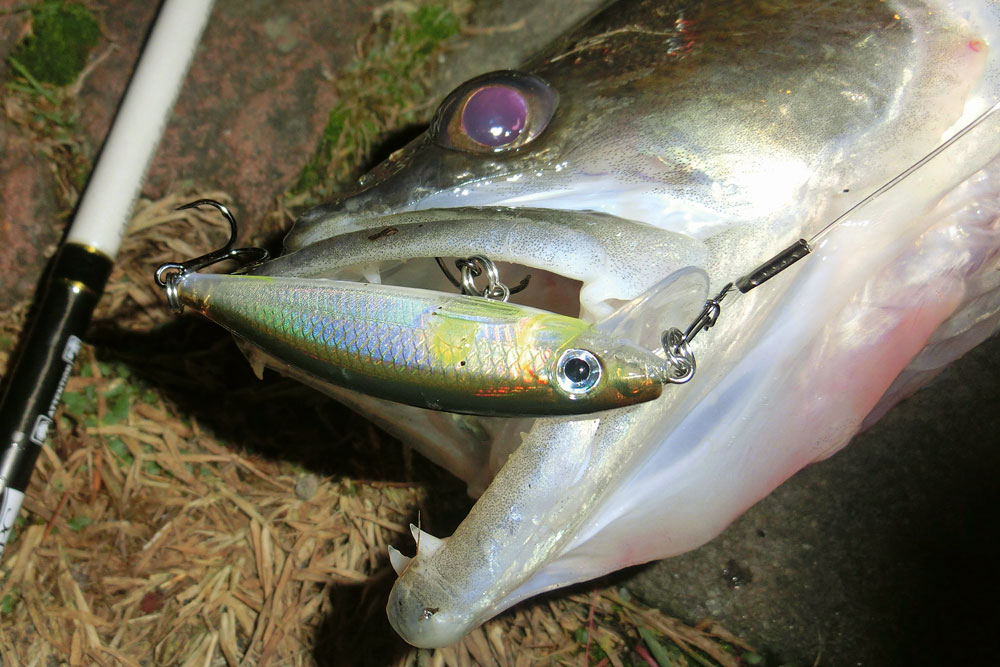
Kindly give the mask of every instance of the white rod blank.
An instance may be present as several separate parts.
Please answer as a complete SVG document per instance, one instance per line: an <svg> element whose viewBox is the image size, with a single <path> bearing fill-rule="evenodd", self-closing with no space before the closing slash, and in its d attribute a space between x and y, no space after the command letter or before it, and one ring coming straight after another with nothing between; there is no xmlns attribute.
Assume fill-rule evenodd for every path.
<svg viewBox="0 0 1000 667"><path fill-rule="evenodd" d="M165 126L212 9L213 0L165 0L160 10L153 30L147 42L83 196L67 237L67 242L92 247L112 259L116 256L136 199L140 192L147 168L156 151Z"/></svg>

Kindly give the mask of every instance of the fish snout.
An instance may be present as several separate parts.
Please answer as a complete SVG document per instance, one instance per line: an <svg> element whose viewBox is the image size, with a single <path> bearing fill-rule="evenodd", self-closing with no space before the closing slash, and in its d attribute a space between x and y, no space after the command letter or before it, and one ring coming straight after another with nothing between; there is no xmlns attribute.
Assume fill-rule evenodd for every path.
<svg viewBox="0 0 1000 667"><path fill-rule="evenodd" d="M434 593L425 590L429 582L426 578L420 580L418 589L411 586L412 574L404 573L392 588L386 608L389 621L394 630L408 643L419 648L439 648L453 644L461 640L473 627L469 621L444 608L443 604L448 604L449 599L443 590Z"/></svg>

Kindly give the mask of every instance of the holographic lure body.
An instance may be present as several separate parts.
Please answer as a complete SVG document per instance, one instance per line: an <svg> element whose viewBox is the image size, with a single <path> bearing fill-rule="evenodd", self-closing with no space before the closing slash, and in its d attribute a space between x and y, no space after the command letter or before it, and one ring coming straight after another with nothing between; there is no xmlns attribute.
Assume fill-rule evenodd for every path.
<svg viewBox="0 0 1000 667"><path fill-rule="evenodd" d="M271 355L325 382L406 404L461 413L513 416L585 414L651 400L659 396L669 371L664 361L647 350L601 333L581 320L510 303L418 289L332 280L192 273L182 275L175 284L179 301Z"/></svg>

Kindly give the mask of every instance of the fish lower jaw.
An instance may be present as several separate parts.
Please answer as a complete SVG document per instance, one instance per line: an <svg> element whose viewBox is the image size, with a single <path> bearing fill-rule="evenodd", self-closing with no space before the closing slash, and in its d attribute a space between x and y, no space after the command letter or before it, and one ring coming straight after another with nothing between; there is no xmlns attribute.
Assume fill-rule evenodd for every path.
<svg viewBox="0 0 1000 667"><path fill-rule="evenodd" d="M452 612L435 605L432 599L452 600L442 588L437 595L425 596L407 587L395 585L390 593L386 608L388 618L391 625L398 635L410 644L419 648L437 648L453 644L461 640L477 623L470 618L457 616ZM426 588L429 578L424 576L422 582Z"/></svg>

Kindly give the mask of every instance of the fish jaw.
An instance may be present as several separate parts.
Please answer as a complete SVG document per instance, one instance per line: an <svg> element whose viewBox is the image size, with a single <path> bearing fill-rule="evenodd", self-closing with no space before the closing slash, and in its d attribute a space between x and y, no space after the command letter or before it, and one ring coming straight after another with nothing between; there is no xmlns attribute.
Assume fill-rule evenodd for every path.
<svg viewBox="0 0 1000 667"><path fill-rule="evenodd" d="M505 207L461 207L395 214L367 219L370 228L346 231L271 261L253 270L259 275L309 277L344 277L364 275L367 281L383 281L384 268L398 269L398 263L419 258L484 255L496 262L512 262L529 269L544 270L582 284L578 295L570 295L584 318L597 321L611 315L619 303L637 298L665 276L685 267L705 265L709 258L705 243L684 235L600 213ZM422 286L440 285L442 289L450 289L432 260L425 262L431 273L421 272L414 279ZM575 304L553 307L560 297L547 296L544 306L552 310L577 315ZM525 296L536 296L541 288L532 287Z"/></svg>
<svg viewBox="0 0 1000 667"><path fill-rule="evenodd" d="M540 592L697 547L800 468L839 450L853 434L949 362L996 330L1000 311L998 215L1000 133L994 123L964 140L912 178L829 233L806 261L743 297L727 301L718 324L693 344L700 368L689 385L668 388L657 401L584 419L497 420L430 415L338 393L467 481L479 502L451 537L405 562L386 609L402 638L418 646L445 646L503 609ZM785 86L779 78L735 101L724 94L738 83L725 72L716 80L694 80L696 56L679 55L676 82L663 106L677 114L666 126L686 128L660 152L639 140L658 120L644 111L623 126L589 125L578 138L547 135L538 149L466 163L425 138L412 145L390 172L358 197L317 210L290 239L291 256L349 232L384 230L417 209L468 203L568 210L598 208L641 229L661 228L703 246L703 258L659 268L632 292L604 291L601 301L664 302L678 283L663 278L691 268L711 276L701 296L749 270L795 239L810 236L835 215L922 156L1000 96L996 3L907 3L872 3L880 25L910 25L910 31L877 33L851 47L829 45L850 31L854 14L842 23L809 21L812 8L850 9L866 3L808 3L756 24L781 28L767 36L767 49L795 54L800 46L780 41L799 28L837 24L836 34L817 48L815 73ZM563 43L536 70L560 92L555 129L626 108L571 101L571 91L588 89L585 66L565 73L555 65L590 55L593 44L628 68L614 29L600 21L596 36ZM662 308L624 305L617 325L647 334L687 324L698 311L697 298ZM628 32L650 6L637 1L622 8L620 29ZM746 80L756 84L769 76L753 60L761 50L748 47ZM530 267L539 263L538 255L523 249L504 259ZM698 119L697 94L712 102ZM585 310L591 320L616 313ZM883 37L887 50L868 57ZM627 91L638 80L614 79ZM823 88L838 71L848 77ZM799 117L800 128L782 124ZM576 200L571 192L597 195Z"/></svg>
<svg viewBox="0 0 1000 667"><path fill-rule="evenodd" d="M997 272L1000 267L1000 159L971 179L983 181L956 221L953 208L925 213L925 229L914 232L911 220L884 210L835 231L787 284L769 285L731 305L704 346L698 348L702 368L688 386L668 388L668 394L653 403L608 413L595 420L537 420L458 529L432 556L418 553L396 582L386 607L391 623L404 639L419 647L446 646L499 612L528 597L638 563L681 553L709 540L746 509L802 467L843 447L911 362L941 330L969 324L963 308L973 290L992 301L986 314L995 328L1000 307ZM968 326L971 338L980 338L987 329ZM907 194L914 195L927 183L914 184ZM954 244L953 236L976 241ZM897 207L913 200L904 196Z"/></svg>

